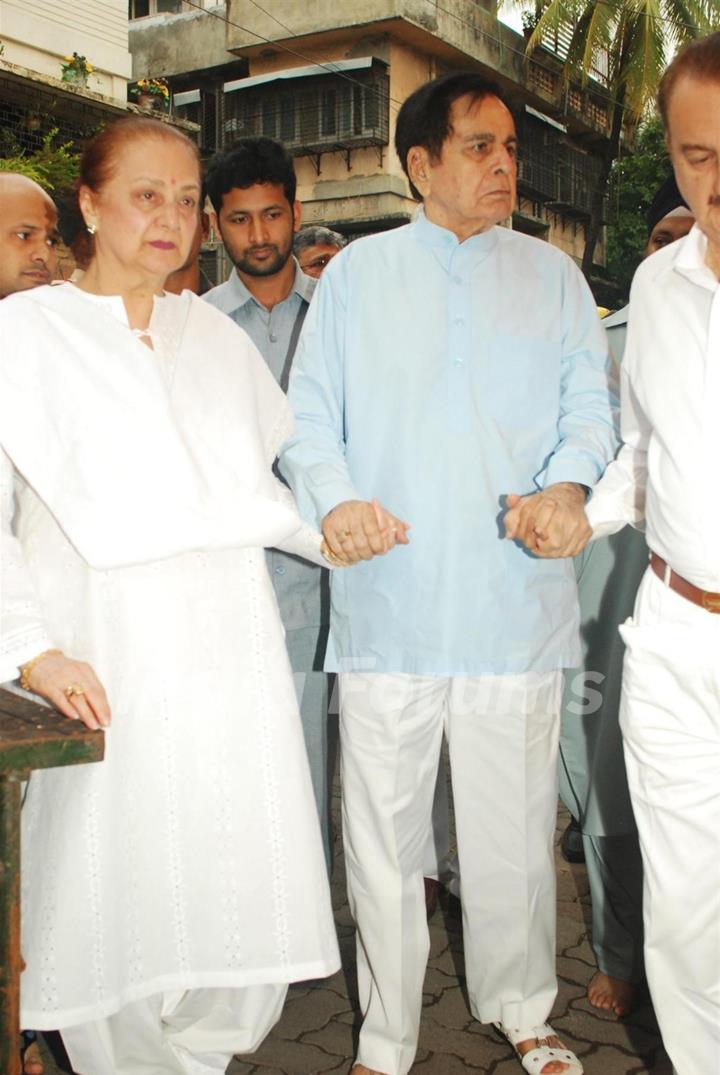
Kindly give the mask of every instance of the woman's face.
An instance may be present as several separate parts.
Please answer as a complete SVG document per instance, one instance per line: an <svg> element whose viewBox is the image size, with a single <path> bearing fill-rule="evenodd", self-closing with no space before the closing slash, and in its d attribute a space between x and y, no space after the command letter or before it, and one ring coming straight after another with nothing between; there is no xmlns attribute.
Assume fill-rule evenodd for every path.
<svg viewBox="0 0 720 1075"><path fill-rule="evenodd" d="M200 195L199 166L192 152L175 137L137 138L121 148L109 179L97 193L84 186L80 191L80 206L87 224L96 226L94 259L99 270L113 276L120 286L148 280L161 286L167 276L186 262L197 227Z"/></svg>

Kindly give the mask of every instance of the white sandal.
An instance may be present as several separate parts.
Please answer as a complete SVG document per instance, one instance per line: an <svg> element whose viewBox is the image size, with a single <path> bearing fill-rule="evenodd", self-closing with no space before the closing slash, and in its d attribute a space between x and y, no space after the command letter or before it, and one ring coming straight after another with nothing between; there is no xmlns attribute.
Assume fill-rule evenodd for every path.
<svg viewBox="0 0 720 1075"><path fill-rule="evenodd" d="M576 1055L565 1047L553 1047L548 1044L548 1038L558 1036L549 1024L538 1025L527 1030L508 1028L499 1023L492 1024L511 1044L524 1070L531 1075L540 1075L547 1064L554 1061L567 1065L561 1075L583 1075L583 1067ZM517 1049L517 1044L534 1038L537 1046L521 1056Z"/></svg>

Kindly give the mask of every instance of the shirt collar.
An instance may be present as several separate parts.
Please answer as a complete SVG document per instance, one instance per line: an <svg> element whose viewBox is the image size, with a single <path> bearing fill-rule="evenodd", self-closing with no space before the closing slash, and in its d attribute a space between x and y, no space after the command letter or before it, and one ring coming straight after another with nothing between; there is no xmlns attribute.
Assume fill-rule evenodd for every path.
<svg viewBox="0 0 720 1075"><path fill-rule="evenodd" d="M252 294L240 277L234 267L223 288L220 307L225 314L230 314L246 305L249 301L258 302ZM297 293L299 297L309 303L315 288L316 283L314 279L303 273L296 259L292 257L295 268L295 275L291 292Z"/></svg>
<svg viewBox="0 0 720 1075"><path fill-rule="evenodd" d="M428 220L422 207L420 206L411 225L417 238L424 244L443 251L450 255L457 249L461 249L471 255L487 256L495 247L498 241L497 226L493 226L481 233L472 236L461 243L453 232Z"/></svg>
<svg viewBox="0 0 720 1075"><path fill-rule="evenodd" d="M674 270L695 284L715 292L718 286L718 279L706 263L707 249L707 238L697 223L696 223L687 235L677 243L677 249L674 260Z"/></svg>

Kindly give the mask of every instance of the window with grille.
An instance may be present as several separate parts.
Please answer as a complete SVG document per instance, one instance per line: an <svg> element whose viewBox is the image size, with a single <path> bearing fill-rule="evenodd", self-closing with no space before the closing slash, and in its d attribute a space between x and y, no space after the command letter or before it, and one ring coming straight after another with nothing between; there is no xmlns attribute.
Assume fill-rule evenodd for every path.
<svg viewBox="0 0 720 1075"><path fill-rule="evenodd" d="M160 14L177 14L186 11L196 10L195 5L188 4L181 0L128 0L128 16L130 20Z"/></svg>
<svg viewBox="0 0 720 1075"><path fill-rule="evenodd" d="M222 88L211 88L178 92L173 94L173 113L183 119L198 124L200 128L199 144L201 152L205 155L213 154L221 147L220 130L222 111Z"/></svg>
<svg viewBox="0 0 720 1075"><path fill-rule="evenodd" d="M389 81L386 74L365 72L350 79L330 75L275 83L227 93L224 101L223 142L226 146L241 137L262 135L279 140L295 155L332 149L388 144L389 135Z"/></svg>
<svg viewBox="0 0 720 1075"><path fill-rule="evenodd" d="M558 79L555 73L547 68L535 62L531 61L529 65L529 81L533 87L549 95L554 95L558 85Z"/></svg>
<svg viewBox="0 0 720 1075"><path fill-rule="evenodd" d="M519 144L518 155L518 183L521 193L538 198L557 207L583 215L589 215L594 194L598 186L601 163L598 158L577 148L569 142L564 132L527 114L523 114L518 119L517 127Z"/></svg>
<svg viewBox="0 0 720 1075"><path fill-rule="evenodd" d="M556 196L556 174L558 153L562 137L562 132L528 115L523 115L518 118L517 132L518 136L518 181L521 186L542 198L553 200Z"/></svg>

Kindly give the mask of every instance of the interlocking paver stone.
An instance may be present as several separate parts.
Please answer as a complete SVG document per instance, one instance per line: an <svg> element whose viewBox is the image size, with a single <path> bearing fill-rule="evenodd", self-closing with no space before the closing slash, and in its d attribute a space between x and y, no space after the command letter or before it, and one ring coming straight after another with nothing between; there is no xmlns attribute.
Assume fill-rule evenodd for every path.
<svg viewBox="0 0 720 1075"><path fill-rule="evenodd" d="M647 1000L630 1019L622 1021L591 1008L586 998L586 987L595 967L589 940L590 906L585 868L567 865L558 855L558 968L560 983L551 1022L583 1060L586 1075L671 1075L671 1067L661 1046L651 1006ZM282 1019L254 1056L234 1059L226 1075L349 1075L359 1022L354 974L355 952L354 933L345 893L341 837L336 835L333 899L344 969L326 981L292 986ZM477 1023L469 1013L463 973L462 934L459 921L439 909L430 925L431 949L425 987L420 1043L412 1075L521 1075L521 1068L508 1046L491 1028ZM335 823L339 831L339 787L335 784L333 802ZM61 1070L47 1056L46 1075L60 1075ZM569 817L561 808L558 820L558 839Z"/></svg>

